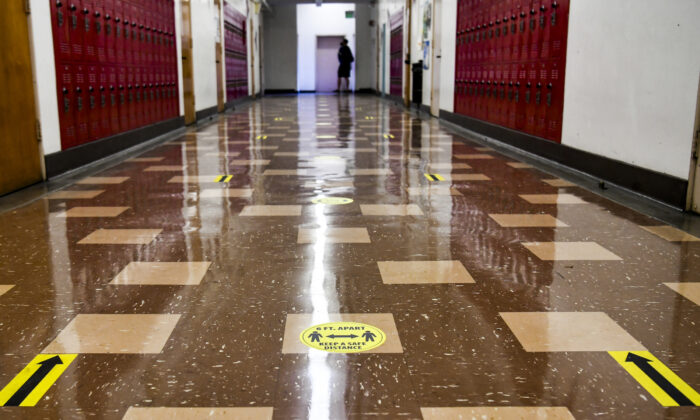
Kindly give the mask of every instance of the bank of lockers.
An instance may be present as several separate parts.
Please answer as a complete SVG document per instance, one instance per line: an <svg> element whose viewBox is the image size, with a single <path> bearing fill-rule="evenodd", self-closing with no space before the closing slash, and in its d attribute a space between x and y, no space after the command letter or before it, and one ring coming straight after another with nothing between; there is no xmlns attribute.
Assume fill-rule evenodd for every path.
<svg viewBox="0 0 700 420"><path fill-rule="evenodd" d="M173 0L50 0L51 6L62 148L66 149L98 139L178 116L178 88L174 6Z"/></svg>
<svg viewBox="0 0 700 420"><path fill-rule="evenodd" d="M247 42L246 16L235 9L227 3L225 3L224 12L224 36L226 83L226 96L228 101L243 97L248 95Z"/></svg>
<svg viewBox="0 0 700 420"><path fill-rule="evenodd" d="M404 40L403 31L404 11L403 9L390 16L390 90L390 94L396 96L402 97L403 75L404 64L403 51Z"/></svg>
<svg viewBox="0 0 700 420"><path fill-rule="evenodd" d="M564 83L568 26L569 0L554 1L528 0L458 0L455 83L455 112L540 137L560 142L564 92Z"/></svg>

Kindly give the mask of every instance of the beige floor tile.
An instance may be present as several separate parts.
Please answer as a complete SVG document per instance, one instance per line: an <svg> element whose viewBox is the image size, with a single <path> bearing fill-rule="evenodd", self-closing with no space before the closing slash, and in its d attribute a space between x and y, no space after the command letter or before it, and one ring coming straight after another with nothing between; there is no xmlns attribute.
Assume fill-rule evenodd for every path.
<svg viewBox="0 0 700 420"><path fill-rule="evenodd" d="M353 181L347 181L337 180L339 181L331 180L327 180L325 181L319 180L317 181L308 181L304 183L304 188L350 188L354 187Z"/></svg>
<svg viewBox="0 0 700 420"><path fill-rule="evenodd" d="M280 149L279 148L279 146L265 145L256 145L254 146L250 146L246 149L257 151L264 151L268 150L272 151Z"/></svg>
<svg viewBox="0 0 700 420"><path fill-rule="evenodd" d="M376 348L362 353L403 353L403 349L392 313L363 313L359 314L349 313L344 314L330 313L324 313L322 314L288 314L286 320L282 350L282 354L292 354L318 352L319 350L312 349L303 344L299 337L304 330L315 325L331 322L357 322L371 325L383 331L386 335L386 340L384 344Z"/></svg>
<svg viewBox="0 0 700 420"><path fill-rule="evenodd" d="M440 170L444 170L451 171L449 170L467 169L471 169L472 167L465 163L455 163L446 162L442 163L431 163L427 165L427 170L431 171Z"/></svg>
<svg viewBox="0 0 700 420"><path fill-rule="evenodd" d="M15 286L13 285L0 285L0 296L1 296L6 293Z"/></svg>
<svg viewBox="0 0 700 420"><path fill-rule="evenodd" d="M532 204L584 204L587 202L572 194L521 194L520 197Z"/></svg>
<svg viewBox="0 0 700 420"><path fill-rule="evenodd" d="M540 259L545 261L590 260L596 260L600 261L611 260L621 260L621 258L595 242L532 242L521 244L525 247Z"/></svg>
<svg viewBox="0 0 700 420"><path fill-rule="evenodd" d="M109 284L118 285L199 285L212 262L130 262Z"/></svg>
<svg viewBox="0 0 700 420"><path fill-rule="evenodd" d="M130 407L126 413L122 420L271 420L273 415L273 407Z"/></svg>
<svg viewBox="0 0 700 420"><path fill-rule="evenodd" d="M262 159L252 159L248 160L238 159L233 161L232 160L231 165L238 166L245 166L252 165L250 166L259 165L268 165L270 162L270 160Z"/></svg>
<svg viewBox="0 0 700 420"><path fill-rule="evenodd" d="M57 215L59 217L116 217L124 212L130 208L128 207L74 207L70 209Z"/></svg>
<svg viewBox="0 0 700 420"><path fill-rule="evenodd" d="M526 169L533 168L533 166L529 164L521 162L507 162L507 165L513 168L520 169Z"/></svg>
<svg viewBox="0 0 700 420"><path fill-rule="evenodd" d="M568 225L554 217L546 214L488 214L493 219L502 227L567 227Z"/></svg>
<svg viewBox="0 0 700 420"><path fill-rule="evenodd" d="M128 180L130 177L87 177L76 182L76 184L120 184Z"/></svg>
<svg viewBox="0 0 700 420"><path fill-rule="evenodd" d="M276 152L275 151L274 156L279 157L307 157L312 155L308 152Z"/></svg>
<svg viewBox="0 0 700 420"><path fill-rule="evenodd" d="M127 162L131 162L135 163L142 162L159 162L165 159L165 157L135 157L137 158L132 158L127 160Z"/></svg>
<svg viewBox="0 0 700 420"><path fill-rule="evenodd" d="M166 182L171 183L198 183L196 184L203 183L219 183L215 180L220 176L225 174L221 174L219 175L197 176L175 176L171 178Z"/></svg>
<svg viewBox="0 0 700 420"><path fill-rule="evenodd" d="M240 156L241 152L235 151L222 151L220 152L210 152L205 154L204 156L211 157L232 158Z"/></svg>
<svg viewBox="0 0 700 420"><path fill-rule="evenodd" d="M300 228L299 227L297 244L304 244L315 243L322 239L327 244L344 243L371 243L371 242L367 228L331 227L329 228L318 229Z"/></svg>
<svg viewBox="0 0 700 420"><path fill-rule="evenodd" d="M510 407L503 406L499 407L422 407L421 412L424 420L460 420L477 419L500 420L576 420L566 407Z"/></svg>
<svg viewBox="0 0 700 420"><path fill-rule="evenodd" d="M272 216L301 216L302 212L302 205L249 205L244 207L239 216L261 216L265 217Z"/></svg>
<svg viewBox="0 0 700 420"><path fill-rule="evenodd" d="M434 187L408 187L407 190L410 196L420 196L422 195L429 196L433 195L438 196L461 196L463 195L459 190L445 186L436 186Z"/></svg>
<svg viewBox="0 0 700 420"><path fill-rule="evenodd" d="M367 168L363 169L352 169L349 171L352 176L380 176L391 175L392 171L387 168Z"/></svg>
<svg viewBox="0 0 700 420"><path fill-rule="evenodd" d="M668 241L673 242L693 242L700 241L700 238L699 238L679 229L669 226L661 225L663 226L639 226L643 229Z"/></svg>
<svg viewBox="0 0 700 420"><path fill-rule="evenodd" d="M178 171L182 171L186 170L186 167L182 165L157 165L153 166L150 166L144 169L144 172L157 172Z"/></svg>
<svg viewBox="0 0 700 420"><path fill-rule="evenodd" d="M150 244L162 231L162 229L98 229L87 236L78 242L80 244Z"/></svg>
<svg viewBox="0 0 700 420"><path fill-rule="evenodd" d="M144 353L160 353L180 318L180 314L78 314L41 353L98 353L121 354Z"/></svg>
<svg viewBox="0 0 700 420"><path fill-rule="evenodd" d="M434 284L457 283L475 283L473 278L460 261L380 261L378 264L383 283L386 284Z"/></svg>
<svg viewBox="0 0 700 420"><path fill-rule="evenodd" d="M252 143L252 141L248 140L230 140L232 141L227 141L226 144L233 145L251 145Z"/></svg>
<svg viewBox="0 0 700 420"><path fill-rule="evenodd" d="M387 204L361 204L360 207L361 211L364 216L421 216L425 214L417 204L401 204L397 205Z"/></svg>
<svg viewBox="0 0 700 420"><path fill-rule="evenodd" d="M443 152L444 150L443 148L437 147L423 147L419 148L411 148L410 151L415 152Z"/></svg>
<svg viewBox="0 0 700 420"><path fill-rule="evenodd" d="M455 154L454 157L460 159L494 159L494 156L489 154Z"/></svg>
<svg viewBox="0 0 700 420"><path fill-rule="evenodd" d="M268 176L304 176L308 175L308 169L291 169L293 170L285 169L268 169L263 172L263 175Z"/></svg>
<svg viewBox="0 0 700 420"><path fill-rule="evenodd" d="M475 147L474 149L481 152L488 152L493 150L492 148L488 147Z"/></svg>
<svg viewBox="0 0 700 420"><path fill-rule="evenodd" d="M606 314L602 312L500 312L501 316L520 343L525 351L530 352L598 351L642 351L646 350L643 346Z"/></svg>
<svg viewBox="0 0 700 420"><path fill-rule="evenodd" d="M96 197L104 192L106 190L64 190L51 193L46 196L47 199L91 199Z"/></svg>
<svg viewBox="0 0 700 420"><path fill-rule="evenodd" d="M226 188L218 188L216 189L204 189L200 194L200 198L248 198L252 196L254 189L250 189L246 188L242 189Z"/></svg>
<svg viewBox="0 0 700 420"><path fill-rule="evenodd" d="M491 178L483 174L466 174L459 173L455 174L445 174L441 176L447 181L490 181Z"/></svg>
<svg viewBox="0 0 700 420"><path fill-rule="evenodd" d="M562 179L555 178L553 179L543 179L542 181L553 187L574 187L578 185Z"/></svg>
<svg viewBox="0 0 700 420"><path fill-rule="evenodd" d="M358 148L350 149L349 148L350 152L359 153L377 153L377 149L375 148L369 147L371 148Z"/></svg>
<svg viewBox="0 0 700 420"><path fill-rule="evenodd" d="M679 294L698 305L700 305L700 282L689 282L685 283L662 283Z"/></svg>

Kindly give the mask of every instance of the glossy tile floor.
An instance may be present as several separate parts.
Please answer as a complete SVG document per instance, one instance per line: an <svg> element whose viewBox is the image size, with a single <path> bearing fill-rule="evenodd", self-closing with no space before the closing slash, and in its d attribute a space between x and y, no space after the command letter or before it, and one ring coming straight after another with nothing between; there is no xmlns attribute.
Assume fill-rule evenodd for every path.
<svg viewBox="0 0 700 420"><path fill-rule="evenodd" d="M465 419L472 418L535 419L613 419L700 418L699 407L663 407L607 351L649 351L693 388L700 389L700 244L698 238L659 222L441 128L436 120L419 119L376 97L331 96L268 97L192 132L0 217L0 386L5 386L39 353L72 353L78 355L34 407L0 407L0 418L215 419ZM379 326L388 336L385 344L365 354L335 354L312 350L299 342L299 333L312 325L341 319ZM348 204L313 204L322 197L349 197Z"/></svg>

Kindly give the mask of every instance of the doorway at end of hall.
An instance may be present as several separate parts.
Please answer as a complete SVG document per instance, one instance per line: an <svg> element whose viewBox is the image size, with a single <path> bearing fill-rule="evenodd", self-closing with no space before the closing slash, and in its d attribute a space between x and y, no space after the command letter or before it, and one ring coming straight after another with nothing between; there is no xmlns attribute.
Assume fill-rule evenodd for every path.
<svg viewBox="0 0 700 420"><path fill-rule="evenodd" d="M345 36L317 36L315 76L315 88L316 92L332 92L337 89L337 72L339 64L338 61L338 51Z"/></svg>

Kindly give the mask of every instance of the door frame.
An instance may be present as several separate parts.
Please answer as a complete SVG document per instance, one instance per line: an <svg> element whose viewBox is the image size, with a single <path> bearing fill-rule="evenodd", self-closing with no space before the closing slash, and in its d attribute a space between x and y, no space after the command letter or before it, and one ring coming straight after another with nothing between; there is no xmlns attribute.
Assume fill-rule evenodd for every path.
<svg viewBox="0 0 700 420"><path fill-rule="evenodd" d="M690 164L689 178L686 203L686 210L691 212L700 213L700 161L699 157L700 153L700 81L698 87L698 94L696 104L696 115L693 133Z"/></svg>
<svg viewBox="0 0 700 420"><path fill-rule="evenodd" d="M196 123L195 93L194 90L193 49L191 17L191 12L192 4L191 0L181 0L181 13L182 25L181 44L183 88L184 114L185 124L188 125Z"/></svg>
<svg viewBox="0 0 700 420"><path fill-rule="evenodd" d="M214 3L217 10L217 14L218 18L217 23L218 27L217 28L218 36L215 48L216 74L217 76L217 108L218 112L223 112L225 109L225 93L224 84L223 53L223 33L222 29L223 7L223 0L214 0Z"/></svg>
<svg viewBox="0 0 700 420"><path fill-rule="evenodd" d="M439 117L440 105L440 79L441 57L441 44L442 32L440 23L442 8L442 0L433 0L432 5L432 49L431 53L432 57L431 84L431 91L430 114L436 117Z"/></svg>
<svg viewBox="0 0 700 420"><path fill-rule="evenodd" d="M404 20L404 43L405 47L404 64L404 105L409 108L411 104L412 78L412 72L411 68L412 60L411 54L412 34L412 0L406 0L406 4Z"/></svg>

